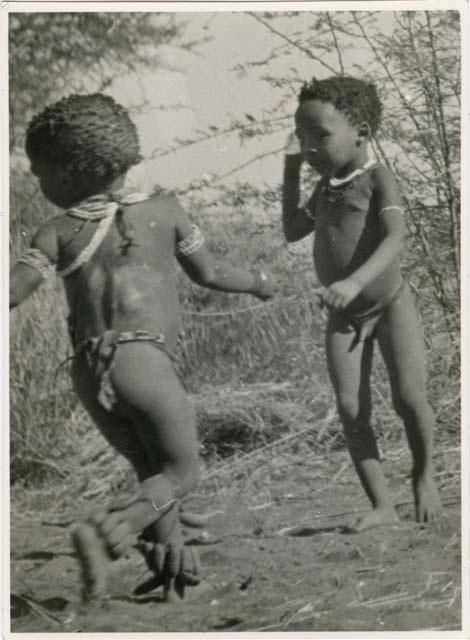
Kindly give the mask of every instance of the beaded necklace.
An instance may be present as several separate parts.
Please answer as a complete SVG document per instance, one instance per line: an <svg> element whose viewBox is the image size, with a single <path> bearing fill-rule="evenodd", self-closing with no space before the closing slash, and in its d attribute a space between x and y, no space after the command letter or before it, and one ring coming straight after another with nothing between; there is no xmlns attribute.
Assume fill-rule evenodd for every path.
<svg viewBox="0 0 470 640"><path fill-rule="evenodd" d="M357 177L363 174L375 165L377 161L370 159L361 167L355 170L343 178L337 178L333 177L329 178L327 183L324 187L324 192L328 201L333 204L338 204L344 200L346 192L353 180Z"/></svg>
<svg viewBox="0 0 470 640"><path fill-rule="evenodd" d="M114 221L115 215L122 204L129 205L145 201L150 197L148 193L127 193L122 190L109 194L101 194L90 197L77 205L65 211L65 215L85 221L94 221L98 222L96 230L88 244L72 262L70 265L63 269L57 270L57 274L61 277L66 277L88 262L100 245Z"/></svg>

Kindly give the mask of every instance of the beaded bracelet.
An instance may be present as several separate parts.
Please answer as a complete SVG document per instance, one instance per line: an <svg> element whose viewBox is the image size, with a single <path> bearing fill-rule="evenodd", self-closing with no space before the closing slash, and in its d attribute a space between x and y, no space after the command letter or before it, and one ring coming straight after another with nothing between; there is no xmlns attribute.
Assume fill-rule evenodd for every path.
<svg viewBox="0 0 470 640"><path fill-rule="evenodd" d="M200 249L204 244L205 241L202 233L197 225L193 224L192 227L192 233L188 236L184 238L177 243L177 255L182 256L188 256Z"/></svg>

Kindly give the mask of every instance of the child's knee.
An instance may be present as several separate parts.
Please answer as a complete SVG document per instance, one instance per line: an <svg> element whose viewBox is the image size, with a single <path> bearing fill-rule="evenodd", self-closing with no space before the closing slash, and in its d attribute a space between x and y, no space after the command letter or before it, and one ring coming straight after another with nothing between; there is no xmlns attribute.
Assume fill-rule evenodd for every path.
<svg viewBox="0 0 470 640"><path fill-rule="evenodd" d="M357 421L361 412L361 408L359 399L351 395L339 393L337 397L337 406L338 412L343 422L347 424Z"/></svg>
<svg viewBox="0 0 470 640"><path fill-rule="evenodd" d="M410 385L399 390L394 399L394 408L398 415L403 418L414 418L416 419L424 415L432 414L432 411L427 399L426 394L422 391L418 391Z"/></svg>

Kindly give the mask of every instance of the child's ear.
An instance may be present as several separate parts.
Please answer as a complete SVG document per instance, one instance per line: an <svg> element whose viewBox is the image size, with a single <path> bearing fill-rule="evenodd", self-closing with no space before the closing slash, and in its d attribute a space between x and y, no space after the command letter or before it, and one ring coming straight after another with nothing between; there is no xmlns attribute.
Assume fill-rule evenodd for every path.
<svg viewBox="0 0 470 640"><path fill-rule="evenodd" d="M367 121L363 121L358 127L358 135L360 139L358 142L359 143L369 140L371 137L371 129L369 124Z"/></svg>

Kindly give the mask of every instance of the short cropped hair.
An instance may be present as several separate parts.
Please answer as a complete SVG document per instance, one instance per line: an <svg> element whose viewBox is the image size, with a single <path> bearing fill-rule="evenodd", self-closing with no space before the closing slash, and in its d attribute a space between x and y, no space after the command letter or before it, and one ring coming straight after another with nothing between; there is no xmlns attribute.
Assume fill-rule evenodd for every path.
<svg viewBox="0 0 470 640"><path fill-rule="evenodd" d="M33 117L27 128L25 148L31 163L45 161L65 167L72 173L80 174L98 182L107 180L111 181L127 172L131 166L138 164L141 160L139 141L136 128L125 109L110 97L99 93L85 95L73 94L48 106L41 112Z"/></svg>
<svg viewBox="0 0 470 640"><path fill-rule="evenodd" d="M313 78L311 82L303 85L299 95L299 104L315 99L324 102L332 103L336 109L346 115L352 124L357 125L365 121L369 124L372 136L377 130L380 123L383 108L374 84L353 77L335 76L322 80Z"/></svg>

